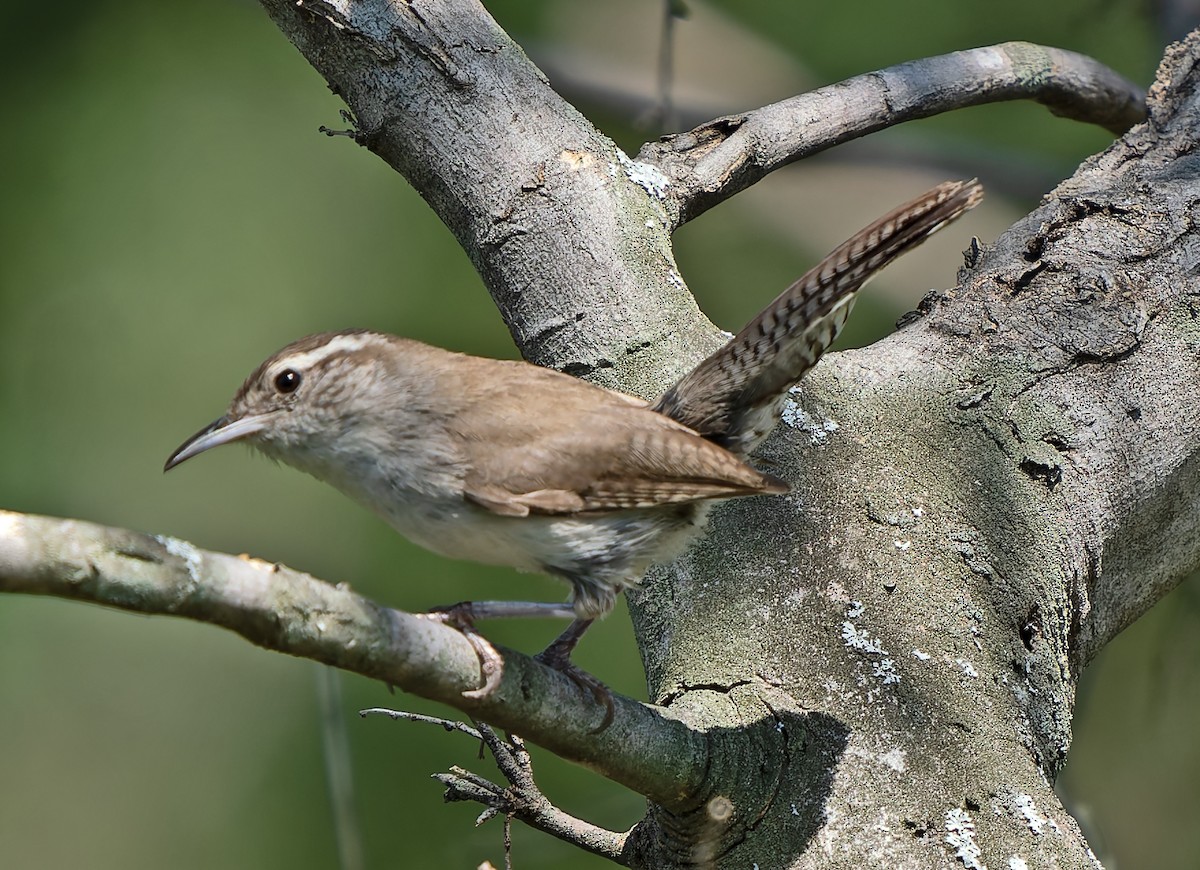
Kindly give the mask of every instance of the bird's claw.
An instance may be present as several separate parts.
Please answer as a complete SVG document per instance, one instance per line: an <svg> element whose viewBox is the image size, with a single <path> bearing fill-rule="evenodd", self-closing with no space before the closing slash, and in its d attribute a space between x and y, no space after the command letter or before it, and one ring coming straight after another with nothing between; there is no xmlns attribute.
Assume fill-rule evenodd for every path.
<svg viewBox="0 0 1200 870"><path fill-rule="evenodd" d="M478 688L462 691L463 697L474 699L485 698L497 689L503 675L503 658L492 644L475 629L472 602L467 601L444 607L435 608L422 616L457 630L463 635L473 648L479 660L483 682Z"/></svg>
<svg viewBox="0 0 1200 870"><path fill-rule="evenodd" d="M570 661L569 652L564 652L558 644L552 643L548 648L533 657L539 662L565 675L583 691L591 694L595 701L604 706L605 714L601 722L591 733L597 734L604 731L613 723L615 716L615 703L613 694L610 688L597 678Z"/></svg>

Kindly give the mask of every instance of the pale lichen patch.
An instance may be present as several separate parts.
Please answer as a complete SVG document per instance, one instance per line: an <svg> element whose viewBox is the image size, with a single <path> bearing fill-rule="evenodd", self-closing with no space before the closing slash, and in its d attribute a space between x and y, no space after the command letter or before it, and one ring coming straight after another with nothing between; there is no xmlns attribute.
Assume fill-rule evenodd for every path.
<svg viewBox="0 0 1200 870"><path fill-rule="evenodd" d="M906 752L902 749L897 747L882 753L878 756L880 761L886 766L898 773L903 773L907 771Z"/></svg>
<svg viewBox="0 0 1200 870"><path fill-rule="evenodd" d="M1013 807L1018 816L1023 819L1034 835L1041 835L1048 820L1037 808L1031 796L1023 793L1018 793L1013 796Z"/></svg>
<svg viewBox="0 0 1200 870"><path fill-rule="evenodd" d="M978 672L971 662L962 658L956 658L955 663L963 674L970 678L975 679L979 676Z"/></svg>
<svg viewBox="0 0 1200 870"><path fill-rule="evenodd" d="M620 164L626 175L636 184L656 199L661 200L665 199L670 182L666 175L652 165L633 160L618 148L617 154Z"/></svg>
<svg viewBox="0 0 1200 870"><path fill-rule="evenodd" d="M164 547L169 554L179 559L183 562L189 578L192 582L199 582L201 577L202 557L200 551L190 543L173 537L155 534L154 539Z"/></svg>
<svg viewBox="0 0 1200 870"><path fill-rule="evenodd" d="M944 825L947 832L943 840L954 852L954 856L969 870L986 870L986 866L981 862L982 851L975 839L975 824L967 812L957 807L946 812Z"/></svg>
<svg viewBox="0 0 1200 870"><path fill-rule="evenodd" d="M813 445L823 444L833 432L838 431L839 427L837 422L829 418L818 420L806 412L790 396L785 399L781 409L781 420L786 424L808 434L810 441Z"/></svg>

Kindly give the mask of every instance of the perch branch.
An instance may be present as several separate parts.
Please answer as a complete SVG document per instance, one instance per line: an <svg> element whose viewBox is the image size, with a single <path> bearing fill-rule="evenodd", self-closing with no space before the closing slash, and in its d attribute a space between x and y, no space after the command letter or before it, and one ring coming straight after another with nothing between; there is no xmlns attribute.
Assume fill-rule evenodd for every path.
<svg viewBox="0 0 1200 870"><path fill-rule="evenodd" d="M0 592L21 592L88 601L135 612L180 616L230 629L259 646L362 674L447 704L506 729L518 730L535 742L667 806L676 804L701 785L706 766L706 737L667 710L615 695L615 723L599 735L592 730L605 713L568 678L522 654L501 648L505 668L499 689L483 698L467 698L461 693L480 685L480 666L472 647L460 633L432 620L380 606L340 584L336 586L276 564L201 550L181 541L88 523L0 511Z"/></svg>

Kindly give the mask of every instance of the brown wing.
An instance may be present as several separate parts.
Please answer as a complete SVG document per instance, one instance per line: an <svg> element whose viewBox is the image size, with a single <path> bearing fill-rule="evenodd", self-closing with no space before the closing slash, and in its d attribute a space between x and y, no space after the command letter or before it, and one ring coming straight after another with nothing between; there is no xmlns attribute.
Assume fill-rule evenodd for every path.
<svg viewBox="0 0 1200 870"><path fill-rule="evenodd" d="M465 472L466 497L499 515L574 514L788 491L787 484L750 466L732 454L631 397L599 388L560 373L523 363L505 363L505 378L492 381L487 395L472 396L466 380L459 394L465 400L453 418L451 435L465 445L475 441L475 448L464 451L473 458Z"/></svg>

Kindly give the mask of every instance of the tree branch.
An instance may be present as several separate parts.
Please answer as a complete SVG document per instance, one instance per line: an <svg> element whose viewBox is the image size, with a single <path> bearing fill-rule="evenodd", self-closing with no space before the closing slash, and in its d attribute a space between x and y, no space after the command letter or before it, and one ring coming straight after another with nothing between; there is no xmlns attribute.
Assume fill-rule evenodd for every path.
<svg viewBox="0 0 1200 870"><path fill-rule="evenodd" d="M637 161L657 167L670 181L667 205L678 226L757 182L776 169L823 150L897 124L971 106L1028 98L1047 106L1055 115L1099 125L1119 135L1145 118L1144 91L1095 60L1073 52L1021 42L1012 42L913 61L859 76L746 113L717 118L694 129L643 146Z"/></svg>
<svg viewBox="0 0 1200 870"><path fill-rule="evenodd" d="M182 541L87 523L0 511L0 592L21 592L81 600L141 613L179 616L227 628L260 646L354 672L446 704L507 729L516 730L563 757L586 766L658 802L678 806L703 784L707 763L706 737L677 713L616 695L614 724L600 734L593 731L605 711L567 677L522 654L501 648L505 670L498 690L481 699L462 696L481 683L480 664L469 642L458 632L435 621L377 605L340 584L336 586L274 563L200 550Z"/></svg>
<svg viewBox="0 0 1200 870"><path fill-rule="evenodd" d="M503 788L483 778L457 767L447 774L435 775L447 788L447 800L471 800L483 803L495 813L515 818L535 828L587 851L623 865L628 864L623 851L628 835L607 830L570 815L553 805L540 790L533 777L532 761L522 738L512 734L504 740L488 725L480 722L478 736L488 748L510 787ZM484 822L489 814L485 813L479 820Z"/></svg>

